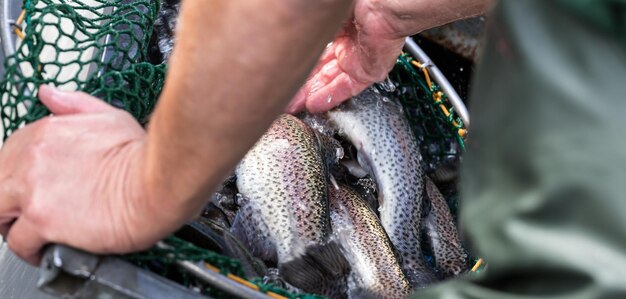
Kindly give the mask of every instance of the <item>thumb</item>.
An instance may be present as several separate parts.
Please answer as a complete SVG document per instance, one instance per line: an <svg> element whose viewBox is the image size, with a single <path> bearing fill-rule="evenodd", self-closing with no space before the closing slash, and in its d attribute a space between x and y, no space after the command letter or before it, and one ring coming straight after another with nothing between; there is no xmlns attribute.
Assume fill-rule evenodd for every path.
<svg viewBox="0 0 626 299"><path fill-rule="evenodd" d="M91 113L108 111L116 108L90 95L83 92L67 91L63 91L48 85L41 85L39 88L38 96L41 101L53 114L60 115L83 113Z"/></svg>

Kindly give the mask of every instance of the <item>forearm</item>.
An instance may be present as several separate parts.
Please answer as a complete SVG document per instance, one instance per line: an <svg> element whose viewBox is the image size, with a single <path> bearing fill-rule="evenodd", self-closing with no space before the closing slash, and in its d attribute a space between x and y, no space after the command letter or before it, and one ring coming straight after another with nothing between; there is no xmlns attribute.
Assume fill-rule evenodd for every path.
<svg viewBox="0 0 626 299"><path fill-rule="evenodd" d="M491 6L497 0L417 0L413 1L399 0L382 0L380 4L387 9L389 32L398 37L403 37L412 35L431 28L458 20L475 16L485 14Z"/></svg>
<svg viewBox="0 0 626 299"><path fill-rule="evenodd" d="M204 202L207 192L216 187L285 107L346 15L351 1L346 0L313 1L301 0L252 0L248 1L188 1L183 4L179 26L177 43L170 61L170 67L165 87L149 127L146 149L145 186L156 189L154 199L157 205L173 202L185 215L193 214Z"/></svg>

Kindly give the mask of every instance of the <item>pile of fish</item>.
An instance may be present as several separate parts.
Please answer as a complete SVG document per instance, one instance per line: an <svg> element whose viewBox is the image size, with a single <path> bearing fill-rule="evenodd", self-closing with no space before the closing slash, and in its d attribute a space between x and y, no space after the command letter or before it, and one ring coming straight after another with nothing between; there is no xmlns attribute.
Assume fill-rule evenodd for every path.
<svg viewBox="0 0 626 299"><path fill-rule="evenodd" d="M446 201L433 181L422 170L419 146L404 115L401 105L393 99L385 97L373 87L323 115L297 117L290 115L281 115L238 165L234 175L213 198L204 221L208 219L227 235L237 254L231 256L241 259L251 270L248 275L264 277L285 287L335 298L403 298L418 289L443 279L461 274L468 269L467 257ZM425 259L424 250L433 256L429 262ZM268 272L266 266L276 270Z"/></svg>
<svg viewBox="0 0 626 299"><path fill-rule="evenodd" d="M459 240L459 236L447 203L437 187L424 172L419 146L400 104L394 99L383 96L374 86L324 115L280 116L241 161L232 177L224 183L221 190L214 194L202 217L188 225L177 234L200 246L240 260L247 277L263 277L266 281L291 290L320 294L333 298L403 298L418 289L440 280L463 273L468 267L467 256ZM155 63L167 63L173 47L180 0L162 0L150 46L150 58ZM439 171L432 178L436 180L451 176L444 170L443 177ZM424 251L433 257L427 261Z"/></svg>

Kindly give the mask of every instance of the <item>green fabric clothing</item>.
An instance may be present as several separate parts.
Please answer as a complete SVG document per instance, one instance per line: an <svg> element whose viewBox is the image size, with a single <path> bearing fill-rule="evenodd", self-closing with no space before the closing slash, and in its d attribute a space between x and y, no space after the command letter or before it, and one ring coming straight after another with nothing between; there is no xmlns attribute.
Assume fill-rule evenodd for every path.
<svg viewBox="0 0 626 299"><path fill-rule="evenodd" d="M563 7L571 9L581 17L593 24L600 27L600 29L610 32L618 36L624 41L626 41L626 0L558 0Z"/></svg>
<svg viewBox="0 0 626 299"><path fill-rule="evenodd" d="M626 298L626 135L623 125L626 121L626 43L614 34L620 30L624 31L623 23L604 22L603 18L615 6L624 7L624 1L571 1L512 0L500 2L490 18L486 44L472 94L472 124L462 178L461 228L474 247L474 253L485 258L489 268L477 275L470 275L420 291L413 298L586 298Z"/></svg>

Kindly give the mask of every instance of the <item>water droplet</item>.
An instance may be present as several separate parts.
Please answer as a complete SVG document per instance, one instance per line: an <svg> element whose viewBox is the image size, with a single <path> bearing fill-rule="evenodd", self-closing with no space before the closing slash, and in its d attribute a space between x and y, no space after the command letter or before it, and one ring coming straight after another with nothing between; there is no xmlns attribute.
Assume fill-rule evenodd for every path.
<svg viewBox="0 0 626 299"><path fill-rule="evenodd" d="M322 86L321 80L317 79L312 83L311 88L309 94L309 95L315 92L321 88Z"/></svg>
<svg viewBox="0 0 626 299"><path fill-rule="evenodd" d="M333 96L329 95L327 97L327 103L331 103L332 99L332 97Z"/></svg>
<svg viewBox="0 0 626 299"><path fill-rule="evenodd" d="M387 75L386 79L380 82L378 82L378 86L382 89L387 92L394 92L396 89L396 87L393 81Z"/></svg>
<svg viewBox="0 0 626 299"><path fill-rule="evenodd" d="M382 100L382 101L386 103L390 101L391 100L387 97L383 97Z"/></svg>
<svg viewBox="0 0 626 299"><path fill-rule="evenodd" d="M247 203L247 199L246 198L243 194L239 193L237 193L235 197L235 204L239 205L239 206L243 205Z"/></svg>

